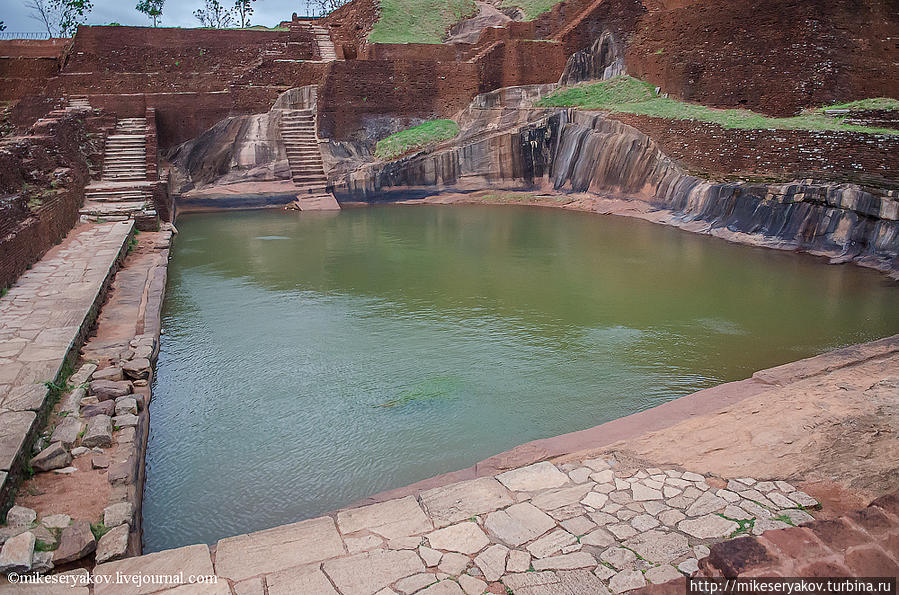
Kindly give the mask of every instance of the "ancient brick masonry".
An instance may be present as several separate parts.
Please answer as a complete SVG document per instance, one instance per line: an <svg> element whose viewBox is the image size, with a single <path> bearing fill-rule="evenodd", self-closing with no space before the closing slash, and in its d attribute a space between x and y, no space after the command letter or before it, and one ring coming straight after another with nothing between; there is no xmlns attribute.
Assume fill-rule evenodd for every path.
<svg viewBox="0 0 899 595"><path fill-rule="evenodd" d="M84 121L74 114L59 114L36 123L32 136L7 139L0 148L0 195L7 195L0 203L0 287L8 287L28 267L37 261L52 246L62 240L75 223L84 197L84 187L88 178L89 162L97 157L84 151L81 147L91 147L87 127L97 131L100 122L95 118ZM29 194L23 193L26 184L42 197L27 205Z"/></svg>

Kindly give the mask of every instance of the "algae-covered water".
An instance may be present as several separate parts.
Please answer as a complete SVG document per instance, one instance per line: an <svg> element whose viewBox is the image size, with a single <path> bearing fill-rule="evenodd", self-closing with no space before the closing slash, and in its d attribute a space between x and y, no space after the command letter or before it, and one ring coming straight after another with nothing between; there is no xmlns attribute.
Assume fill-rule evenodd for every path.
<svg viewBox="0 0 899 595"><path fill-rule="evenodd" d="M852 266L832 266L808 256L745 247L639 221L552 210L505 207L392 206L350 210L331 215L275 211L189 215L179 219L163 321L164 333L153 397L144 508L144 534L147 552L207 541L316 516L378 492L466 466L527 441L590 427L722 382L745 378L754 371L899 331L898 287L877 273Z"/></svg>

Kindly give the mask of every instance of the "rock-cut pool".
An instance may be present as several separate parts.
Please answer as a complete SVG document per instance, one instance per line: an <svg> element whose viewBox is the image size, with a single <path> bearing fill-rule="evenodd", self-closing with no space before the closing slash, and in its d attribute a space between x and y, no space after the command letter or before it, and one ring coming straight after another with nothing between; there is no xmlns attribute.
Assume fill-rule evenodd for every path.
<svg viewBox="0 0 899 595"><path fill-rule="evenodd" d="M639 221L556 210L481 206L388 206L349 210L330 215L277 211L201 214L182 216L170 266L161 348L153 399L143 515L146 552L203 542L304 519L343 507L374 493L464 467L527 441L582 429L630 414L712 385L747 377L754 371L899 331L896 285L879 274L853 266L830 266L813 257L737 245Z"/></svg>

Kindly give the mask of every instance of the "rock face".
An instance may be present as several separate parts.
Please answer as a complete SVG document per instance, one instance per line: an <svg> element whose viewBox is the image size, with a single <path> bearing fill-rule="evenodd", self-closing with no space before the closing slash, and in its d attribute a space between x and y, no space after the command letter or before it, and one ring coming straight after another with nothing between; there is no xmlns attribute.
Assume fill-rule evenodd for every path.
<svg viewBox="0 0 899 595"><path fill-rule="evenodd" d="M700 232L782 249L799 250L830 256L838 262L853 261L899 275L899 202L894 191L879 191L850 184L815 183L807 180L776 184L714 183L688 174L682 167L664 154L652 139L634 128L597 112L533 110L524 96L515 103L511 88L502 93L480 95L463 116L465 130L452 142L433 150L387 162L367 163L352 171L336 171L331 174L335 197L342 201L374 201L418 198L448 190L462 192L486 188L537 189L547 184L560 191L586 192L642 201L667 212L656 220ZM526 96L526 88L519 88L518 94ZM497 104L516 107L496 109Z"/></svg>
<svg viewBox="0 0 899 595"><path fill-rule="evenodd" d="M625 71L623 55L611 32L605 31L589 48L572 54L568 59L564 70L559 81L560 85L569 85L590 80L604 80L624 73Z"/></svg>

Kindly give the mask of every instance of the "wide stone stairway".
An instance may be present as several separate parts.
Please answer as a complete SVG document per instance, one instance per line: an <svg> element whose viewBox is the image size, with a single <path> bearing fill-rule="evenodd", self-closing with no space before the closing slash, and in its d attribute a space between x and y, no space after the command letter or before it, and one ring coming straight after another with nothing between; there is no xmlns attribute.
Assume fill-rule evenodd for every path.
<svg viewBox="0 0 899 595"><path fill-rule="evenodd" d="M147 122L145 118L126 118L118 120L115 131L106 138L102 177L100 181L90 184L86 189L85 204L80 212L84 221L115 221L133 219L137 221L140 228L155 228L157 216L152 203L151 184L147 179Z"/></svg>
<svg viewBox="0 0 899 595"><path fill-rule="evenodd" d="M313 109L303 109L299 110L285 110L282 117L281 134L284 142L293 181L300 191L297 204L301 210L339 209L335 199L326 189L327 183L315 128L315 114Z"/></svg>

